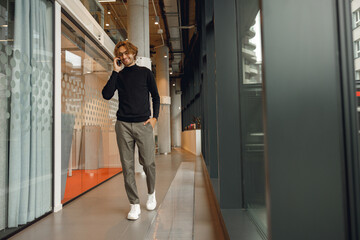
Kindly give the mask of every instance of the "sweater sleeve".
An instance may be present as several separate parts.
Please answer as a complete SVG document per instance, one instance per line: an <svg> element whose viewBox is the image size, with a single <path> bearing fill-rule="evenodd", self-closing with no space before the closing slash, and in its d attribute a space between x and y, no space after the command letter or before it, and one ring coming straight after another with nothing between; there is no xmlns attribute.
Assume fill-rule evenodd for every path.
<svg viewBox="0 0 360 240"><path fill-rule="evenodd" d="M109 79L107 83L104 87L102 91L103 98L107 100L110 100L113 96L117 88L116 87L116 81L118 77L118 73L115 71L113 71L112 74Z"/></svg>
<svg viewBox="0 0 360 240"><path fill-rule="evenodd" d="M148 84L148 88L150 93L151 93L153 108L153 117L157 119L159 115L160 102L160 98L157 87L155 79L153 74L149 69L148 80L147 78Z"/></svg>

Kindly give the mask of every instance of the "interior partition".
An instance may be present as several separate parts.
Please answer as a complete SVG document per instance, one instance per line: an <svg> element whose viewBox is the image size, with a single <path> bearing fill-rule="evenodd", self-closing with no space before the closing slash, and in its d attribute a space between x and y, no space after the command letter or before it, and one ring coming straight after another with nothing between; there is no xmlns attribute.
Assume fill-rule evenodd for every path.
<svg viewBox="0 0 360 240"><path fill-rule="evenodd" d="M118 106L118 101L115 97L108 101L102 98L101 92L112 72L112 59L88 36L72 21L66 13L62 13L62 20L61 52L62 64L61 63L62 72L61 84L62 90L62 112L61 116L62 120L62 203L66 202L122 171L114 127L116 119L116 113Z"/></svg>

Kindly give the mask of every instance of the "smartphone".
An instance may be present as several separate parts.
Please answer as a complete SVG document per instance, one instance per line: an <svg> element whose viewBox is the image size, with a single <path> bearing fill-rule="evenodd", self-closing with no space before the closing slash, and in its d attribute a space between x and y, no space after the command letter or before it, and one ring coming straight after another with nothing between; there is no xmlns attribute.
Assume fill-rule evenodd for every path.
<svg viewBox="0 0 360 240"><path fill-rule="evenodd" d="M120 66L121 66L121 60L119 59L117 59L117 65Z"/></svg>

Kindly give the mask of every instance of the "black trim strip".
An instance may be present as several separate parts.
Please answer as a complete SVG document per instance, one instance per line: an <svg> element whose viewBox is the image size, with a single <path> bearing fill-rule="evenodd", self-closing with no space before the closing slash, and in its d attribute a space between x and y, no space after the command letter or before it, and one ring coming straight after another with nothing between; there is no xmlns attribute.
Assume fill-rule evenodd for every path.
<svg viewBox="0 0 360 240"><path fill-rule="evenodd" d="M0 240L4 240L8 239L13 236L20 232L29 227L35 223L43 219L47 216L53 213L53 211L51 211L46 213L40 217L33 220L33 221L26 224L20 226L16 228L11 229L7 229L6 231L6 235L1 238L0 239Z"/></svg>
<svg viewBox="0 0 360 240"><path fill-rule="evenodd" d="M342 106L343 138L344 147L343 148L343 154L345 157L342 168L343 172L343 182L345 209L345 215L344 224L347 231L347 239L355 240L359 239L360 235L358 225L359 225L360 209L360 191L358 187L360 180L359 155L359 141L357 111L357 103L355 93L356 89L355 85L354 66L353 52L352 35L351 5L351 1L341 0L336 1L337 7L338 39L340 74L341 102Z"/></svg>

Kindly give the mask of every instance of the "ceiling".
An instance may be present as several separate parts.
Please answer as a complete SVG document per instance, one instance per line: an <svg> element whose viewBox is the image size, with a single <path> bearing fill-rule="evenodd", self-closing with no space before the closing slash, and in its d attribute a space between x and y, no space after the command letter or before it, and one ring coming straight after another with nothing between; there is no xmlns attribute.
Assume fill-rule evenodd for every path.
<svg viewBox="0 0 360 240"><path fill-rule="evenodd" d="M149 19L150 47L151 55L153 55L157 46L167 45L169 47L170 59L170 66L173 72L173 76L181 75L184 56L183 41L185 35L187 39L185 41L189 42L195 30L195 0L149 0ZM127 37L127 0L116 0L116 2L101 2L101 4L104 9L104 29L113 40L115 43L120 40L120 34L125 38ZM160 19L158 26L154 23L157 15ZM159 28L163 30L162 34L157 33ZM185 16L187 19L182 21L181 16ZM182 26L182 22L184 22L189 26ZM184 31L187 31L191 34L183 34ZM185 11L181 9L185 7Z"/></svg>

